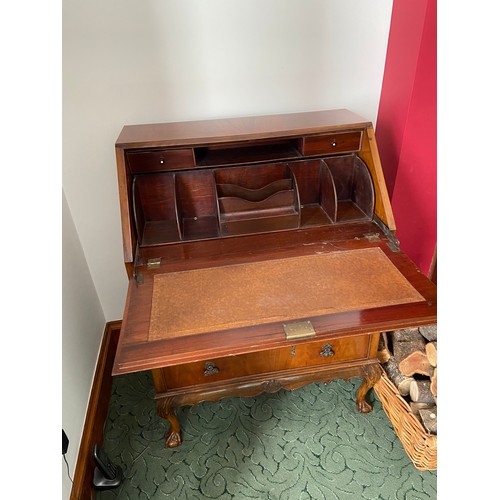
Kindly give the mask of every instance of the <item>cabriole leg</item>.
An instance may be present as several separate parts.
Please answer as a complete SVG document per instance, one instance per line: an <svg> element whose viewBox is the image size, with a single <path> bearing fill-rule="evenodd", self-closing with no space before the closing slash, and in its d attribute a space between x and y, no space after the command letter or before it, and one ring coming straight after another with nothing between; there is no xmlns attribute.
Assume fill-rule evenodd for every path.
<svg viewBox="0 0 500 500"><path fill-rule="evenodd" d="M381 366L373 364L361 367L362 377L363 375L363 380L358 391L356 401L356 406L357 410L363 413L368 413L372 411L372 406L366 401L366 397L367 393L375 384L379 380L381 376Z"/></svg>
<svg viewBox="0 0 500 500"><path fill-rule="evenodd" d="M181 435L180 424L175 414L175 410L173 406L170 398L163 398L156 401L158 415L167 420L170 424L170 429L166 437L166 447L173 448L179 446L182 442Z"/></svg>

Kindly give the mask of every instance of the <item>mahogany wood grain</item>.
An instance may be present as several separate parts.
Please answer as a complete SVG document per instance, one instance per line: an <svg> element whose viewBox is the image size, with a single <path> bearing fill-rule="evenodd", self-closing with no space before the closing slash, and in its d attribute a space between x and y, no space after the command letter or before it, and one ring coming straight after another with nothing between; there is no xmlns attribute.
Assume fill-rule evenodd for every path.
<svg viewBox="0 0 500 500"><path fill-rule="evenodd" d="M365 220L357 221L326 227L312 227L269 233L243 235L236 238L228 238L199 241L187 241L179 245L165 245L153 248L144 248L140 249L138 265L143 266L149 258L159 257L171 263L181 261L189 265L188 261L199 262L201 266L229 258L241 259L248 254L256 256L260 255L264 256L268 254L284 251L288 248L292 248L317 244L323 242L331 244L338 241L347 241L374 232L383 232L373 221ZM311 210L316 211L317 206L313 206Z"/></svg>
<svg viewBox="0 0 500 500"><path fill-rule="evenodd" d="M126 310L122 329L125 333L120 340L119 351L120 355L115 363L114 374L122 373L188 362L231 354L241 354L289 346L290 342L285 339L281 323L272 323L255 327L249 327L224 331L223 336L219 333L211 333L190 336L179 339L148 341L150 321L149 313L151 305L153 274L144 272L144 284L138 285L131 281L127 302L133 299L134 306L132 315ZM341 337L374 331L386 331L401 328L435 323L437 314L437 291L435 285L424 276L410 259L401 252L393 252L384 241L370 242L361 238L332 244L325 243L283 250L267 257L267 259L314 253L320 247L321 251L340 250L377 246L382 249L390 260L409 282L425 299L421 302L342 313L310 318L317 333L317 338L322 339L333 335ZM172 262L167 262L161 271L186 269L186 262L183 266ZM227 264L236 260L227 259L223 262L212 262L212 265ZM255 256L247 255L245 259L237 260L255 261ZM193 260L188 260L190 268L197 265Z"/></svg>
<svg viewBox="0 0 500 500"><path fill-rule="evenodd" d="M221 381L204 383L184 388L168 389L162 393L165 381L163 370L152 370L153 379L156 391L157 410L159 415L168 420L171 426L166 438L166 447L178 447L182 441L180 425L175 414L175 408L186 405L194 405L204 401L217 401L226 397L252 397L264 392L273 393L283 389L288 390L297 389L309 383L318 382L328 383L337 378L349 379L355 377L362 377L362 381L356 396L356 409L364 413L369 413L373 409L366 399L367 394L381 376L381 370L377 360L359 361L353 360L333 365L329 364L319 366L307 366L273 373L257 374Z"/></svg>
<svg viewBox="0 0 500 500"><path fill-rule="evenodd" d="M355 132L351 132L330 134L326 134L310 136L305 137L303 142L302 153L306 156L320 156L357 151L360 149L362 132L357 131Z"/></svg>
<svg viewBox="0 0 500 500"><path fill-rule="evenodd" d="M142 173L159 172L171 170L187 169L194 168L194 154L190 147L185 149L165 149L148 151L128 152L126 156L130 172L134 174Z"/></svg>
<svg viewBox="0 0 500 500"><path fill-rule="evenodd" d="M347 123L353 128L357 127L362 128L370 124L366 119L346 109L320 111L260 116L254 116L183 122L155 124L133 125L125 126L121 132L116 142L116 146L120 148L146 148L166 146L176 146L201 145L235 141L247 141L280 137L299 137L305 134L316 134L344 128Z"/></svg>
<svg viewBox="0 0 500 500"><path fill-rule="evenodd" d="M372 407L366 400L366 396L368 392L376 383L380 379L382 372L382 367L378 364L374 364L368 365L362 367L361 371L363 376L363 380L357 394L356 401L356 407L360 412L364 413L368 413L372 411Z"/></svg>
<svg viewBox="0 0 500 500"><path fill-rule="evenodd" d="M257 202L262 201L278 192L285 190L292 190L292 179L285 178L274 181L258 189L248 189L236 184L223 184L217 183L217 193L219 198L224 197L237 197L249 201Z"/></svg>
<svg viewBox="0 0 500 500"><path fill-rule="evenodd" d="M370 124L363 135L362 146L359 156L366 164L370 171L373 181L375 192L375 214L381 219L390 231L396 231L396 226L384 177L374 133L373 128Z"/></svg>
<svg viewBox="0 0 500 500"><path fill-rule="evenodd" d="M122 240L124 256L124 261L126 265L129 278L131 277L132 273L130 266L134 259L134 251L136 240L135 235L135 231L132 224L131 201L132 197L131 192L131 182L130 177L127 173L124 150L117 147L115 151L116 155L117 171L119 194L119 199L121 216L122 236Z"/></svg>
<svg viewBox="0 0 500 500"><path fill-rule="evenodd" d="M133 187L134 195L134 203L133 208L136 231L141 245L155 244L159 242L180 241L180 232L177 211L175 184L175 175L168 173L155 173L136 176Z"/></svg>
<svg viewBox="0 0 500 500"><path fill-rule="evenodd" d="M217 401L225 397L236 396L254 396L263 392L275 392L282 389L292 390L312 382L328 382L336 378L362 377L362 367L378 363L374 360L357 360L335 364L327 364L319 366L306 366L289 370L285 370L272 374L268 373L256 374L239 378L231 379L220 382L208 382L183 388L160 390L164 383L162 370L152 370L153 380L156 391L155 399L171 398L171 406L177 406L197 404L203 401Z"/></svg>
<svg viewBox="0 0 500 500"><path fill-rule="evenodd" d="M315 159L295 162L288 164L293 173L296 182L301 208L301 212L304 207L311 209L315 206L326 216L317 223L328 223L336 220L337 200L337 196L332 176L323 160ZM301 217L301 225L312 225L311 214L307 214L306 208L306 215Z"/></svg>
<svg viewBox="0 0 500 500"><path fill-rule="evenodd" d="M278 141L274 143L260 143L251 146L229 147L224 148L219 145L216 147L201 147L195 148L196 163L198 167L209 166L215 166L236 165L240 163L250 164L280 160L287 160L301 157L298 148L298 140L289 140L287 141Z"/></svg>
<svg viewBox="0 0 500 500"><path fill-rule="evenodd" d="M175 414L175 407L223 397L253 395L263 391L295 388L313 381L358 376L364 378L355 400L358 411L372 411L365 396L380 376L377 355L379 332L436 323L437 317L437 288L387 236L396 229L371 122L345 109L300 113L158 124L125 126L115 143L125 263L130 281L113 375L152 369L158 413L171 423L166 445L174 447L181 443L181 429ZM210 329L204 324L193 330L189 322L184 335L163 335L170 327L172 315L162 316L168 327L158 337L150 336L154 275L204 269L189 276L213 276L209 268L269 261L270 269L284 268L286 258L378 248L390 260L380 287L392 276L388 269L404 278L404 286L417 292L412 302L400 303L394 299L371 303L356 299L352 309L330 308L308 309L310 298L294 292L300 298L301 313L314 327L315 337L287 340L283 327L283 317L275 311L263 321L225 323L215 319ZM335 272L335 276L344 273L355 283L356 265ZM190 318L197 307L176 308L182 318ZM148 268L148 259L161 259L158 267ZM380 296L368 286L362 296ZM205 291L209 298L212 288L211 280ZM183 295L185 305L193 295ZM229 296L240 297L240 288ZM198 295L197 305L207 297ZM382 266L374 266L382 276Z"/></svg>
<svg viewBox="0 0 500 500"><path fill-rule="evenodd" d="M211 375L205 375L205 361L179 365L159 369L161 373L161 392L172 389L210 382L221 381L261 373L276 372L289 369L338 363L347 360L362 360L368 358L371 337L367 334L343 339L326 339L319 342L313 341L296 345L291 342L289 347L274 349L267 351L228 357L215 357L211 360L219 371ZM329 357L322 357L321 352L325 345L331 346L333 355Z"/></svg>
<svg viewBox="0 0 500 500"><path fill-rule="evenodd" d="M284 180L291 180L291 175L290 170L286 163L280 162L273 162L260 165L247 166L247 165L228 168L213 169L216 184L233 184L249 190L259 190L265 188L271 183Z"/></svg>

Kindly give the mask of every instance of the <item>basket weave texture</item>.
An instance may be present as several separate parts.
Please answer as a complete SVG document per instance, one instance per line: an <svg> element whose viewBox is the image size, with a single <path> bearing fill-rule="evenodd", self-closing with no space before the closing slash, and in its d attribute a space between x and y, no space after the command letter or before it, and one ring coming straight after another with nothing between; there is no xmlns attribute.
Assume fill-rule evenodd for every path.
<svg viewBox="0 0 500 500"><path fill-rule="evenodd" d="M427 433L418 419L412 412L407 402L403 399L394 385L389 379L384 371L379 381L375 384L374 388L388 417L393 425L394 429L406 452L416 468L420 470L437 470L437 436L432 434Z"/></svg>

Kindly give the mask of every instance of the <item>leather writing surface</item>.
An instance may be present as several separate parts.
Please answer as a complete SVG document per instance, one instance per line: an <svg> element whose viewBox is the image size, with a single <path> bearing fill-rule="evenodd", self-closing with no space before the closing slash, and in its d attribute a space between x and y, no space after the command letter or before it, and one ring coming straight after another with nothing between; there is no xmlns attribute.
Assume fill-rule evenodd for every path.
<svg viewBox="0 0 500 500"><path fill-rule="evenodd" d="M404 277L379 247L339 252L323 253L289 258L183 271L156 275L154 279L149 340L157 340L275 322L296 320L329 314L374 308L420 301L425 300Z"/></svg>

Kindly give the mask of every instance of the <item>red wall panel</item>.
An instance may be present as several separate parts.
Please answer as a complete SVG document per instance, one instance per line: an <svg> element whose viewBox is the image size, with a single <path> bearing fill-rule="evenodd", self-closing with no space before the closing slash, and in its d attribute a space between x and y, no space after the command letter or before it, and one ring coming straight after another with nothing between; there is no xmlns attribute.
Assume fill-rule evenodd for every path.
<svg viewBox="0 0 500 500"><path fill-rule="evenodd" d="M436 0L394 0L385 70L376 129L377 141L391 200L397 227L396 234L401 243L402 250L410 256L425 275L429 272L437 240L437 186L436 173L437 167L436 80L437 76L436 61Z"/></svg>

